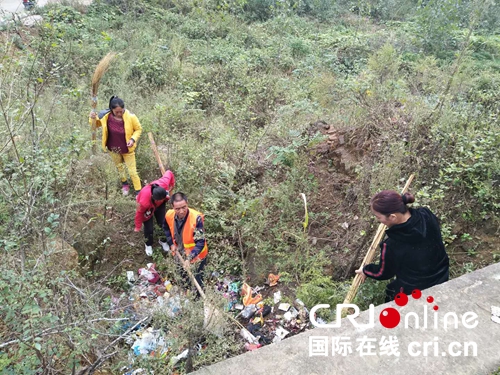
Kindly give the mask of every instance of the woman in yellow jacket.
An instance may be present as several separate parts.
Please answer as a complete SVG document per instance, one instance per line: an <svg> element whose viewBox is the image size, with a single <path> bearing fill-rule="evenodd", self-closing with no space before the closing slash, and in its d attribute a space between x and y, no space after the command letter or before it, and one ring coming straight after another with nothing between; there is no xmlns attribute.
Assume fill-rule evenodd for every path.
<svg viewBox="0 0 500 375"><path fill-rule="evenodd" d="M95 118L97 127L102 126L102 147L105 152L110 150L110 155L120 174L122 183L122 189L123 195L128 195L129 191L129 187L123 163L125 164L133 184L136 196L141 189L141 183L136 169L135 150L140 136L142 132L142 127L136 115L125 109L124 101L116 96L110 98L109 109L101 111L97 116L95 112L90 112L90 124Z"/></svg>

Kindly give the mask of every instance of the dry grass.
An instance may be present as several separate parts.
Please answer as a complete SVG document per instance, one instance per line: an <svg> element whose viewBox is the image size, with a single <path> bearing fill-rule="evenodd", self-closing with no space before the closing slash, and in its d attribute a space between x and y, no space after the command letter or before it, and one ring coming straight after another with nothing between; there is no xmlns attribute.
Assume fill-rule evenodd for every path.
<svg viewBox="0 0 500 375"><path fill-rule="evenodd" d="M94 74L92 78L92 97L93 97L97 96L99 84L101 79L104 74L108 69L112 61L115 57L117 53L111 52L110 52L100 61L95 70Z"/></svg>

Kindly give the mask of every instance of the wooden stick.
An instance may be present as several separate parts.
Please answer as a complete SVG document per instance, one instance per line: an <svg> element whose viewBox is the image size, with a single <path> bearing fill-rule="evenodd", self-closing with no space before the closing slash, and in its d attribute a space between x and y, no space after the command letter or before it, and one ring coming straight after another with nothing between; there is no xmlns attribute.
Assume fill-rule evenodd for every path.
<svg viewBox="0 0 500 375"><path fill-rule="evenodd" d="M96 118L92 118L91 131L92 151L93 154L97 153L96 152L96 127L97 129L96 122ZM91 104L92 108L92 112L96 114L97 115L96 111L97 101L97 96L93 96L93 98Z"/></svg>
<svg viewBox="0 0 500 375"><path fill-rule="evenodd" d="M247 331L247 329L231 315L225 312L221 312L211 305L206 301L206 296L203 290L192 273L190 269L190 268L185 266L184 259L180 253L178 249L175 253L181 263L183 268L188 274L188 275L192 282L195 286L203 299L207 302L207 307L211 310L216 311L223 314L233 321L235 323L242 329L246 331ZM250 333L249 330L248 333Z"/></svg>
<svg viewBox="0 0 500 375"><path fill-rule="evenodd" d="M153 134L150 132L149 131L148 136L149 138L151 143L151 147L154 153L156 159L163 177L164 173L165 175L165 169L162 162L158 152L156 144L154 140Z"/></svg>
<svg viewBox="0 0 500 375"><path fill-rule="evenodd" d="M378 228L374 238L366 254L360 267L363 267L367 264L371 263L375 255L377 249L385 234L385 230L388 228L384 224L380 224ZM357 273L343 303L347 304L351 303L354 299L361 284L362 276ZM407 191L414 178L414 174L411 174L401 192L402 195Z"/></svg>
<svg viewBox="0 0 500 375"><path fill-rule="evenodd" d="M187 273L192 282L195 286L203 299L206 300L206 296L204 292L194 276L191 271L190 269L191 268L186 266L183 258L178 249L175 253L181 263L182 266Z"/></svg>

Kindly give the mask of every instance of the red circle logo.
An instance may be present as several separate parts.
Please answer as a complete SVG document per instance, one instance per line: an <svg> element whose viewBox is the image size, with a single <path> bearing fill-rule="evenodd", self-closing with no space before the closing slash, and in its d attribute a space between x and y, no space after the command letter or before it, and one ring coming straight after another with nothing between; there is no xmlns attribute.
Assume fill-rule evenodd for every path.
<svg viewBox="0 0 500 375"><path fill-rule="evenodd" d="M379 318L380 323L386 328L392 329L398 325L401 319L399 312L396 309L392 308L386 308L380 313Z"/></svg>
<svg viewBox="0 0 500 375"><path fill-rule="evenodd" d="M401 292L397 294L394 299L395 303L399 306L405 306L408 302L408 296L404 293Z"/></svg>

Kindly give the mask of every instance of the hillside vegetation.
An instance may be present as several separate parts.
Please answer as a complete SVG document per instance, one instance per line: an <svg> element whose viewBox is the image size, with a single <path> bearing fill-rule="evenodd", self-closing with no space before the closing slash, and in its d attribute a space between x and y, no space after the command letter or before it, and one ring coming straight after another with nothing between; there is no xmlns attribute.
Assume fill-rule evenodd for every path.
<svg viewBox="0 0 500 375"><path fill-rule="evenodd" d="M98 108L106 108L110 96L119 95L140 120L144 130L136 152L139 174L144 183L161 175L146 134L152 131L164 162L177 176L176 190L186 192L191 206L203 212L210 251L208 274L234 276L260 286L270 272L281 274L280 284L290 300L300 297L310 309L314 304L342 301L378 225L368 209L369 198L380 189L401 189L411 172L417 174L411 189L420 205L427 205L441 218L443 234L452 263L451 278L500 260L499 240L500 178L500 6L489 0L359 0L164 0L107 0L85 7L67 2L34 10L45 19L35 29L15 24L4 26L0 34L0 249L0 369L3 374L85 374L100 368L116 374L129 364L128 347L118 340L125 329L119 319L130 319L130 311L117 309L116 301L127 294L126 270L136 270L151 260L144 253L142 233L133 233L135 203L132 197L122 197L118 178L109 156L100 151L93 155L88 117L90 110L90 81L96 65L110 50L119 53L99 85ZM157 314L153 324L171 332L173 352L200 340L201 301L193 301L189 312L176 320ZM183 373L242 352L243 344L228 325L225 336L202 335L207 349L175 370ZM365 283L356 301L363 306L383 301L383 283ZM170 373L174 365L164 358L136 358L138 364L157 373ZM158 247L153 257L163 273L172 274L172 258L164 258ZM307 197L307 216L301 192Z"/></svg>

